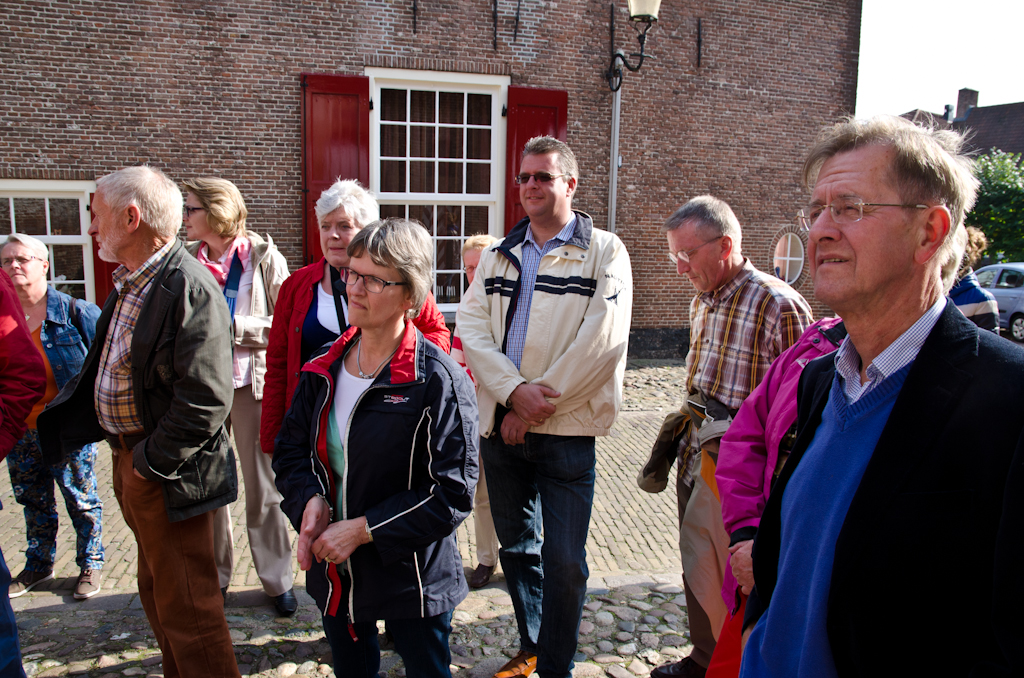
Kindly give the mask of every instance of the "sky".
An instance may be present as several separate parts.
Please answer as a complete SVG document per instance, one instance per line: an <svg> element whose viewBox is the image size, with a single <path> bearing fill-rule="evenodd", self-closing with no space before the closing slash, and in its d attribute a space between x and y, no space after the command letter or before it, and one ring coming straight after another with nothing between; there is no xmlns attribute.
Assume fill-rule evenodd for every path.
<svg viewBox="0 0 1024 678"><path fill-rule="evenodd" d="M898 115L917 108L941 114L946 103L955 106L960 88L979 90L979 107L1024 101L1024 61L1021 50L1021 37L1024 33L1024 0L971 0L967 2L904 0L863 0L860 56L856 111L857 118L885 113Z"/></svg>

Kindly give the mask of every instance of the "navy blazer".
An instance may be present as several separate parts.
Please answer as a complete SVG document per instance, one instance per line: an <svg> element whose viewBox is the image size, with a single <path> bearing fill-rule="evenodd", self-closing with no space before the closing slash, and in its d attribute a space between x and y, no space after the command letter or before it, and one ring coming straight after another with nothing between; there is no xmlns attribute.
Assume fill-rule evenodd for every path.
<svg viewBox="0 0 1024 678"><path fill-rule="evenodd" d="M1024 349L974 326L949 302L911 368L852 501L837 541L827 611L827 632L839 676L1024 676L1024 584ZM749 629L768 608L777 581L780 547L782 494L819 426L835 372L833 354L810 362L802 375L799 391L798 440L768 500L753 548L755 587L748 601L744 627Z"/></svg>

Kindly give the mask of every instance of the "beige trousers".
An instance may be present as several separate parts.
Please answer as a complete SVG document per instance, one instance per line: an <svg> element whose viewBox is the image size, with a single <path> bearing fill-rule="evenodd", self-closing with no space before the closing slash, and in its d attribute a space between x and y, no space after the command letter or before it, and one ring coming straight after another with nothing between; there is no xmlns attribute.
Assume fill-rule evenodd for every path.
<svg viewBox="0 0 1024 678"><path fill-rule="evenodd" d="M261 404L253 395L251 385L235 389L230 421L244 483L245 497L246 528L252 560L265 592L273 598L291 589L293 584L293 562L287 518L280 508L282 497L275 486L275 477L271 464L271 456L262 452L259 440ZM221 588L228 586L232 576L234 564L234 540L229 505L217 510L214 516L214 550Z"/></svg>
<svg viewBox="0 0 1024 678"><path fill-rule="evenodd" d="M478 563L490 567L497 566L499 544L496 534L490 508L489 495L484 474L483 462L479 462L479 477L474 500L474 522Z"/></svg>

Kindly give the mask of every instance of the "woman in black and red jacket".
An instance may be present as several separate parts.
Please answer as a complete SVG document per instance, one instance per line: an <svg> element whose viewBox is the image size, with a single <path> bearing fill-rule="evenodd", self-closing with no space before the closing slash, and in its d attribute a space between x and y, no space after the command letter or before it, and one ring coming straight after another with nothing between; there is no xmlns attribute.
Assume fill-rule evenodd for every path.
<svg viewBox="0 0 1024 678"><path fill-rule="evenodd" d="M448 642L452 611L469 592L453 531L470 514L477 475L477 410L473 384L463 369L415 328L409 316L421 307L430 283L431 240L422 227L406 220L388 219L360 230L349 246L350 265L342 274L347 286L351 327L325 353L305 364L294 399L276 441L273 465L284 500L281 506L299 532L296 557L307 574L307 589L320 606L337 676L376 676L379 666L376 620L386 619L409 676L450 676Z"/></svg>

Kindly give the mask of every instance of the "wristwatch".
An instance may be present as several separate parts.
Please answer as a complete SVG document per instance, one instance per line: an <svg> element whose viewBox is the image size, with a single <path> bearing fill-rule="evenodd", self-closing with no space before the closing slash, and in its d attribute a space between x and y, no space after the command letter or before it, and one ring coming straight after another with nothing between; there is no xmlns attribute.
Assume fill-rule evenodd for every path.
<svg viewBox="0 0 1024 678"><path fill-rule="evenodd" d="M373 535L369 527L368 522L364 522L364 528L369 542L373 542L374 540Z"/></svg>

